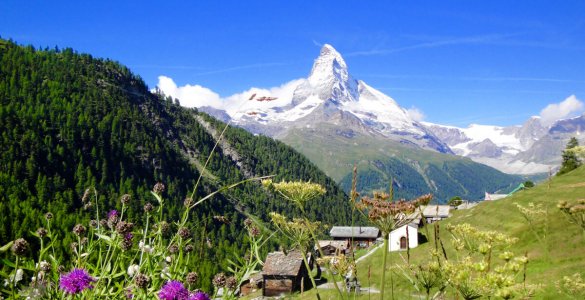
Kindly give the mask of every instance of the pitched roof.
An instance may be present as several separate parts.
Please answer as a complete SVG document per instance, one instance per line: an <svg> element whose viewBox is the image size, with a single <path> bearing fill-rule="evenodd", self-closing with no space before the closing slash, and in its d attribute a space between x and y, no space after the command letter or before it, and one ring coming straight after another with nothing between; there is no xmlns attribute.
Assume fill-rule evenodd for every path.
<svg viewBox="0 0 585 300"><path fill-rule="evenodd" d="M418 230L418 226L414 224L410 223L408 224L406 224L399 227L392 231L391 232L390 234L392 235L393 233L398 232L404 230L404 229L406 226L410 226L412 228L416 230Z"/></svg>
<svg viewBox="0 0 585 300"><path fill-rule="evenodd" d="M450 209L450 205L426 205L428 206L423 206L421 207L423 214L424 217L445 217L445 218L449 216Z"/></svg>
<svg viewBox="0 0 585 300"><path fill-rule="evenodd" d="M322 248L326 247L327 246L331 246L337 248L337 249L346 250L348 247L349 246L347 241L343 240L319 240L318 243L319 247Z"/></svg>
<svg viewBox="0 0 585 300"><path fill-rule="evenodd" d="M303 261L302 255L300 251L293 251L286 254L286 255L282 252L275 252L269 253L265 261L262 273L264 275L296 276L299 274Z"/></svg>
<svg viewBox="0 0 585 300"><path fill-rule="evenodd" d="M361 227L339 226L333 226L330 231L330 236L336 238L334 237L343 238L377 238L380 232L378 228L374 227Z"/></svg>

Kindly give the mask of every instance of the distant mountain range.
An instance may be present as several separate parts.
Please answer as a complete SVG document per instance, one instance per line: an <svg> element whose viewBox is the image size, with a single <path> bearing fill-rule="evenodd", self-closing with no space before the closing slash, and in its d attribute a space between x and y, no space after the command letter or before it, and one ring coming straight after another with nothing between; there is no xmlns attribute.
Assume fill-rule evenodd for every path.
<svg viewBox="0 0 585 300"><path fill-rule="evenodd" d="M253 133L271 136L283 141L303 153L330 176L339 182L346 191L351 187L351 170L355 163L359 169L358 191L364 193L377 189L387 189L390 180L394 180L399 196L412 197L418 194L431 192L443 201L455 195L478 200L486 191L509 190L523 179L518 176L508 175L456 155L457 148L451 148L450 140L435 126L418 122L393 99L363 82L352 77L342 56L331 45L324 45L307 78L299 80L290 95L275 99L274 95L255 95L262 101L251 101L240 110L227 111L209 107L201 107L200 109L222 120L231 122ZM462 132L461 140L469 140Z"/></svg>
<svg viewBox="0 0 585 300"><path fill-rule="evenodd" d="M460 128L428 123L423 124L440 139L449 145L450 149L458 155L464 156L493 167L507 173L520 174L532 174L557 169L560 164L562 151L571 137L577 137L581 142L585 141L585 136L580 134L585 132L585 115L573 118L559 120L548 126L543 125L539 117L532 117L520 126L503 127L482 125L471 125L467 128Z"/></svg>

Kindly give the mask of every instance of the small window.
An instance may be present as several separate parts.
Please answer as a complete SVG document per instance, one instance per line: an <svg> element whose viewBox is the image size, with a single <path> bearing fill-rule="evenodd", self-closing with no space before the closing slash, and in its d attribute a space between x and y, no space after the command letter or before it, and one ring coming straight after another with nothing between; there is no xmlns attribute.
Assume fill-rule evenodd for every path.
<svg viewBox="0 0 585 300"><path fill-rule="evenodd" d="M400 249L407 249L407 238L403 236L403 237L400 238Z"/></svg>

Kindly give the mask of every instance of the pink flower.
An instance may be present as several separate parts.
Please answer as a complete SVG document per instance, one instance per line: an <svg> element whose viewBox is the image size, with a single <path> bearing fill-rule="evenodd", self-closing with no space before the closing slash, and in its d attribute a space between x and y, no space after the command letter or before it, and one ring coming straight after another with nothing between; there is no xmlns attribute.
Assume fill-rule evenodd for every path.
<svg viewBox="0 0 585 300"><path fill-rule="evenodd" d="M172 280L166 283L160 290L158 295L161 300L188 300L189 296L189 292L184 286L181 282Z"/></svg>
<svg viewBox="0 0 585 300"><path fill-rule="evenodd" d="M199 291L194 293L189 296L188 300L210 300L210 299L209 295L203 292Z"/></svg>
<svg viewBox="0 0 585 300"><path fill-rule="evenodd" d="M60 280L60 289L70 294L76 294L86 289L92 289L93 287L90 283L97 281L88 274L86 270L82 269L75 269L69 273L61 275Z"/></svg>

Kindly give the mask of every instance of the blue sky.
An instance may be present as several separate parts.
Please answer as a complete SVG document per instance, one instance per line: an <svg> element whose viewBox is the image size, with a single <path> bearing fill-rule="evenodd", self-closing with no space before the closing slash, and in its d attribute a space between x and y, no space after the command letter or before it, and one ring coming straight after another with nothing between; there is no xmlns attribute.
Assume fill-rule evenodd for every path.
<svg viewBox="0 0 585 300"><path fill-rule="evenodd" d="M330 43L343 55L353 76L386 93L406 108L415 108L422 112L426 121L466 127L469 123L501 125L519 124L532 115L539 115L547 105L561 102L575 94L573 101L548 109L562 117L583 113L585 93L585 1L311 1L5 1L0 2L0 36L33 46L68 47L100 57L112 58L128 66L152 87L156 86L161 75L171 78L178 85L200 85L224 97L255 87L270 88L307 76L322 44Z"/></svg>

